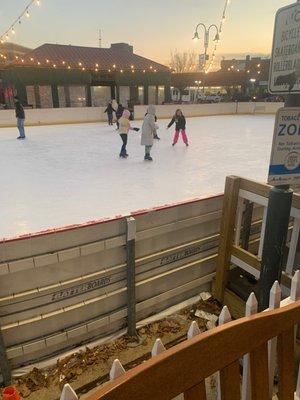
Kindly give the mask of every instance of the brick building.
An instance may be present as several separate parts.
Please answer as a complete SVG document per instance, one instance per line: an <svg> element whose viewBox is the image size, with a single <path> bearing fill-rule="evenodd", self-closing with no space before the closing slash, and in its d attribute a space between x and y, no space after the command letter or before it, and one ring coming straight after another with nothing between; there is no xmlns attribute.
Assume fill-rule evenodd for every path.
<svg viewBox="0 0 300 400"><path fill-rule="evenodd" d="M248 78L248 85L250 81L251 82L255 83L256 86L262 90L267 90L269 73L270 65L270 59L263 58L259 57L252 57L252 58L248 55L245 59L241 59L221 60L221 71L226 72L244 72Z"/></svg>
<svg viewBox="0 0 300 400"><path fill-rule="evenodd" d="M169 68L161 64L135 54L132 46L125 43L117 43L108 48L94 48L78 46L51 44L45 44L27 53L22 57L17 58L2 70L2 83L6 96L5 100L8 105L12 104L12 93L17 93L22 102L26 105L38 108L96 106L105 105L112 98L125 105L129 103L140 104L161 104L170 98L171 72Z"/></svg>

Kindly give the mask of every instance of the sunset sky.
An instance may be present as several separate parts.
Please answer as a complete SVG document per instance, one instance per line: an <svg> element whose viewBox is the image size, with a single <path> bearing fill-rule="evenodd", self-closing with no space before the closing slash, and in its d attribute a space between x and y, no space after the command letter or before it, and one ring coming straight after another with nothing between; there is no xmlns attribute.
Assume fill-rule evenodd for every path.
<svg viewBox="0 0 300 400"><path fill-rule="evenodd" d="M101 28L103 39L103 47L108 47L113 42L127 42L133 45L136 53L164 63L168 62L171 50L185 51L193 49L198 53L202 53L202 41L195 43L191 40L197 23L202 22L206 24L214 23L219 24L225 0L81 0L41 0L41 6L32 8L31 17L16 25L16 33L13 37L13 41L22 45L30 47L36 47L46 42L90 46L98 46L99 29ZM291 3L291 0L231 0L229 7L221 41L218 52L226 55L251 53L270 55L273 29L274 16L277 9ZM12 0L7 2L1 2L0 15L0 28L2 34L29 2L28 0Z"/></svg>

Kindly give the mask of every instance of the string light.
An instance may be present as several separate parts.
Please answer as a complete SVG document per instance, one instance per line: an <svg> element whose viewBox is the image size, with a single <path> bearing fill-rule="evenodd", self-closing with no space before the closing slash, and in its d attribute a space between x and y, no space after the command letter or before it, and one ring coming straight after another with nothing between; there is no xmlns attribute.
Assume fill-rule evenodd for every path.
<svg viewBox="0 0 300 400"><path fill-rule="evenodd" d="M45 67L48 68L64 68L70 70L72 69L75 70L98 72L102 70L99 67L99 63L95 63L94 65L88 66L84 66L82 61L76 61L73 65L68 61L61 59L50 59L46 58L43 60L38 60L33 57L29 57L25 59L21 59L17 56L15 56L15 60L11 63L14 65L20 65L25 63L25 65L29 65L34 67L35 65L41 68ZM114 67L113 72L110 68L105 71L110 72L108 73L114 72L118 72L122 74L128 72L135 73L137 71L134 65L130 65L127 69L116 69L116 63L112 66ZM148 72L156 73L159 71L152 66L150 66L150 71ZM4 55L0 53L0 58L7 59ZM146 69L141 69L140 72L147 73Z"/></svg>
<svg viewBox="0 0 300 400"><path fill-rule="evenodd" d="M230 0L225 0L225 2L223 10L222 15L219 26L219 40L216 41L215 44L212 54L211 60L205 72L206 73L210 72L210 71L213 67L216 56L217 48L218 47L220 43L220 39L223 31L223 26L225 22L226 18L227 10L229 3L230 5Z"/></svg>
<svg viewBox="0 0 300 400"><path fill-rule="evenodd" d="M1 36L0 34L0 42L2 45L5 41L9 40L9 35L7 35L11 32L13 35L16 34L16 29L15 29L17 24L21 25L21 21L23 17L30 18L30 8L34 5L40 6L41 2L40 0L31 0L26 6L22 12L21 13L8 28Z"/></svg>

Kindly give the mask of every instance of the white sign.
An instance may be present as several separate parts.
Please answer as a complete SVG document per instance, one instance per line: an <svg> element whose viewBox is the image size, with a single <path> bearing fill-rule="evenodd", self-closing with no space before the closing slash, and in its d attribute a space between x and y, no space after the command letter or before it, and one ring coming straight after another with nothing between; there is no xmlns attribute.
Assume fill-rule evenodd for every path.
<svg viewBox="0 0 300 400"><path fill-rule="evenodd" d="M300 10L300 3L295 3L293 4L282 8L277 11L275 22L271 63L269 81L269 91L272 93L284 94L291 93L300 93Z"/></svg>
<svg viewBox="0 0 300 400"><path fill-rule="evenodd" d="M278 110L276 118L271 156L270 162L268 182L272 185L299 184L300 182L300 107L298 108L282 108Z"/></svg>

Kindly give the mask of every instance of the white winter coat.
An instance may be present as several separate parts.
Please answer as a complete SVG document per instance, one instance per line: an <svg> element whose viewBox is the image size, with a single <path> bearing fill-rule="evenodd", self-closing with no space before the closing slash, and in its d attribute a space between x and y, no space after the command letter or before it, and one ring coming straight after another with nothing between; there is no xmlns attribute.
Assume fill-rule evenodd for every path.
<svg viewBox="0 0 300 400"><path fill-rule="evenodd" d="M153 140L157 127L155 121L155 108L153 105L149 105L147 112L147 114L144 119L142 127L141 141L141 145L146 146L152 146L153 144Z"/></svg>

